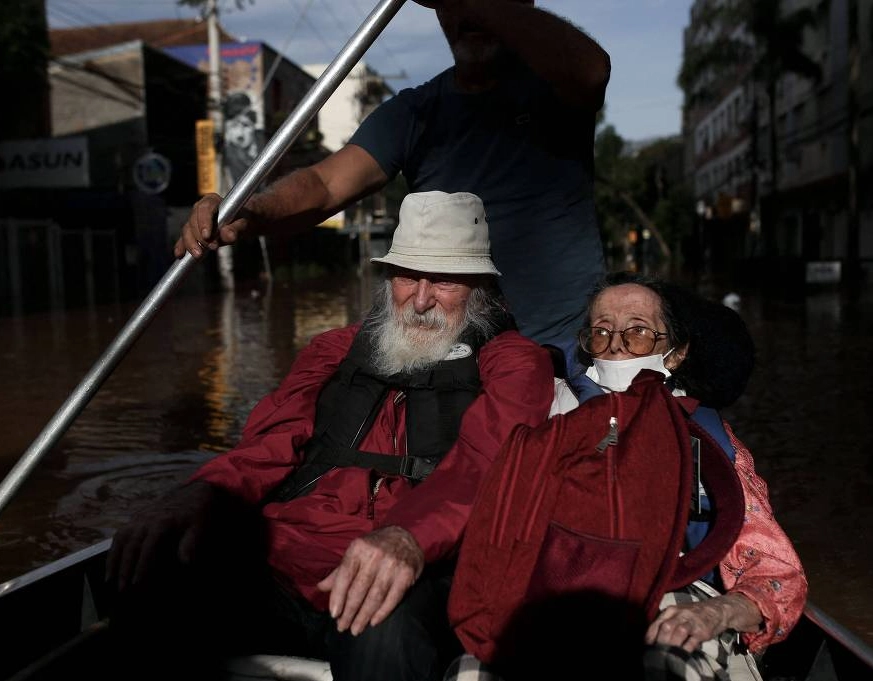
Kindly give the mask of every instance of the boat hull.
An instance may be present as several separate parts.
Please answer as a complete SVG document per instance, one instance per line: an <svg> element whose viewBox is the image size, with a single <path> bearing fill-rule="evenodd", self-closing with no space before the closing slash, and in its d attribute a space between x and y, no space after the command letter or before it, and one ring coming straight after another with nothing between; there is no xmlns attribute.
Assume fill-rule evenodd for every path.
<svg viewBox="0 0 873 681"><path fill-rule="evenodd" d="M112 596L104 578L106 557L111 540L106 540L0 585L0 631L2 635L2 652L0 656L0 678L14 681L80 678L94 678L101 667ZM873 678L873 649L841 626L813 604L807 604L803 617L785 641L770 647L758 664L765 681L855 681ZM262 678L316 680L327 681L331 678L326 662L254 654L244 659L228 660L228 680Z"/></svg>

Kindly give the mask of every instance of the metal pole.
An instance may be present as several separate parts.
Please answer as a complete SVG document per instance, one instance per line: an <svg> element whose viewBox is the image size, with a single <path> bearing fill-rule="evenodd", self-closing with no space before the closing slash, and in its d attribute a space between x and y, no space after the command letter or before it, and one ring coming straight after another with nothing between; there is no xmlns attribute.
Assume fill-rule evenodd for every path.
<svg viewBox="0 0 873 681"><path fill-rule="evenodd" d="M873 648L863 641L855 634L843 626L811 602L807 602L804 612L807 617L825 633L847 649L864 663L869 669L873 670Z"/></svg>
<svg viewBox="0 0 873 681"><path fill-rule="evenodd" d="M403 5L406 0L380 0L377 5L259 155L221 203L218 214L218 227L232 220L251 195L275 166L291 145ZM195 261L189 252L174 263L77 387L9 473L0 485L0 513L4 508L39 461L59 440L178 285Z"/></svg>

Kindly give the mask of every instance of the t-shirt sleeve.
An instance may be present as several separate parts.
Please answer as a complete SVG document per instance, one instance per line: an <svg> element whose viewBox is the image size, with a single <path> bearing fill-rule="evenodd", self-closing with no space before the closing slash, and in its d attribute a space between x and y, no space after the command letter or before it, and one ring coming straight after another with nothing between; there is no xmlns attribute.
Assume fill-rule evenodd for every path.
<svg viewBox="0 0 873 681"><path fill-rule="evenodd" d="M397 95L383 103L368 115L348 142L362 148L374 158L387 176L392 179L400 172L408 152L414 118L413 113L413 90L403 90Z"/></svg>

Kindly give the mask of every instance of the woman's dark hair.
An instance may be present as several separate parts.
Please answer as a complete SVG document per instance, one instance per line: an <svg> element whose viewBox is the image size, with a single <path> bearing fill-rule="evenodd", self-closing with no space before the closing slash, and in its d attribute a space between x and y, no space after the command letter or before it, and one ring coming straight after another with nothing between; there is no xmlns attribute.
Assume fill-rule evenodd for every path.
<svg viewBox="0 0 873 681"><path fill-rule="evenodd" d="M652 277L630 272L618 272L607 274L594 289L589 300L589 310L598 296L606 289L623 284L636 284L652 290L660 299L662 315L671 346L678 347L688 343L689 349L685 359L673 374L675 385L707 406L719 409L734 403L743 393L754 366L754 343L742 318L733 310L721 304L706 299L688 288ZM591 359L583 350L580 354L582 361L590 365Z"/></svg>

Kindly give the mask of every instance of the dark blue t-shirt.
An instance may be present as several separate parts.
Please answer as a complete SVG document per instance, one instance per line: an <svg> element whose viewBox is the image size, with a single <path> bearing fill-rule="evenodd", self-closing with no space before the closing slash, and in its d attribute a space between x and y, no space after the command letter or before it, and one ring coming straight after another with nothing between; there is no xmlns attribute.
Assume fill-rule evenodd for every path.
<svg viewBox="0 0 873 681"><path fill-rule="evenodd" d="M566 349L572 346L584 321L583 310L590 289L604 271L602 248L595 218L593 199L593 116L571 109L557 98L548 85L519 64L491 91L471 95L457 91L453 67L417 88L403 90L369 115L349 142L368 151L390 178L402 172L411 191L473 192L483 200L489 222L493 261L502 274L500 284L522 333L541 343L552 343Z"/></svg>

